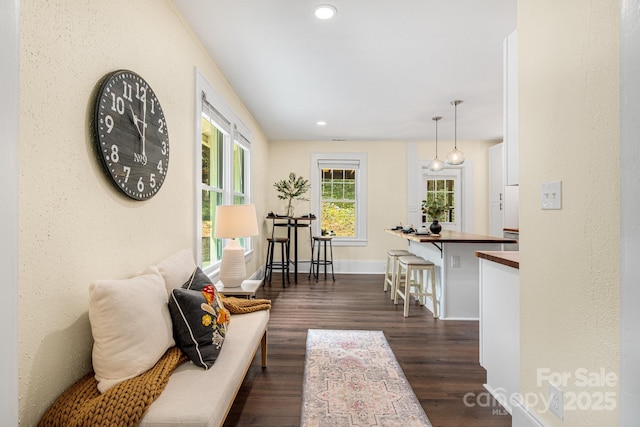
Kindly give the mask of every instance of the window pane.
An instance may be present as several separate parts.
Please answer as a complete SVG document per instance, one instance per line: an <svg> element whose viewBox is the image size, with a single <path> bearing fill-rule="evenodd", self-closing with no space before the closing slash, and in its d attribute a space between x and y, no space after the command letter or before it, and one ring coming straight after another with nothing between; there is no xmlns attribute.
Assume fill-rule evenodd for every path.
<svg viewBox="0 0 640 427"><path fill-rule="evenodd" d="M355 188L355 181L350 181L352 182L346 182L344 186L344 197L345 199L354 200L356 199Z"/></svg>
<svg viewBox="0 0 640 427"><path fill-rule="evenodd" d="M244 194L245 192L245 151L242 147L237 144L234 144L234 192Z"/></svg>
<svg viewBox="0 0 640 427"><path fill-rule="evenodd" d="M323 180L322 185L322 196L321 194L322 199L327 199L331 198L332 191L331 190L331 183L329 182L324 182Z"/></svg>
<svg viewBox="0 0 640 427"><path fill-rule="evenodd" d="M338 237L355 237L356 229L356 170L350 169L323 169L322 176L321 217L321 228L327 232L331 232Z"/></svg>
<svg viewBox="0 0 640 427"><path fill-rule="evenodd" d="M215 219L215 211L217 206L222 204L222 194L217 192L204 190L202 192L202 267L206 267L220 260L222 253L222 240L213 238Z"/></svg>
<svg viewBox="0 0 640 427"><path fill-rule="evenodd" d="M321 205L322 215L321 219L322 229L332 233L338 237L355 237L355 221L356 215L355 206L355 202L322 202Z"/></svg>
<svg viewBox="0 0 640 427"><path fill-rule="evenodd" d="M425 199L427 203L431 203L436 200L440 200L445 206L444 212L438 217L438 221L443 222L455 222L455 180L449 179L444 180L442 179L427 179L427 193Z"/></svg>
<svg viewBox="0 0 640 427"><path fill-rule="evenodd" d="M207 117L203 114L202 123L202 183L215 188L222 188L222 175L223 177L222 159L224 134L209 121Z"/></svg>

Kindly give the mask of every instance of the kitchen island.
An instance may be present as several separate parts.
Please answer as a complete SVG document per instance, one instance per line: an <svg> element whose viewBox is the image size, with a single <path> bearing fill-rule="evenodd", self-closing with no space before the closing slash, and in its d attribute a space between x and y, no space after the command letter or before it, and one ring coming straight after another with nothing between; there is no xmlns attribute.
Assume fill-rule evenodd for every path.
<svg viewBox="0 0 640 427"><path fill-rule="evenodd" d="M503 244L516 242L515 240L447 230L442 230L439 235L417 235L413 233L405 233L401 230L386 229L386 232L406 240L408 245L407 250L434 263L436 272L436 281L440 318L448 320L479 320L479 268L478 261L475 255L475 251L500 251ZM433 300L429 297L424 305L433 312Z"/></svg>

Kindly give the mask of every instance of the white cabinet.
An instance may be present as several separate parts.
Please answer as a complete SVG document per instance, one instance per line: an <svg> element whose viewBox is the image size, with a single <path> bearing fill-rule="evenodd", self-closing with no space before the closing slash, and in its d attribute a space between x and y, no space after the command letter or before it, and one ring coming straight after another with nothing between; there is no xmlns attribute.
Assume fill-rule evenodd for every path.
<svg viewBox="0 0 640 427"><path fill-rule="evenodd" d="M480 334L480 365L487 370L487 379L485 387L505 408L508 412L512 413L510 398L519 392L520 325L519 274L518 269L485 259L480 259L480 322L479 326Z"/></svg>
<svg viewBox="0 0 640 427"><path fill-rule="evenodd" d="M504 219L504 191L503 168L503 144L501 143L490 147L489 149L489 235L497 237L503 237Z"/></svg>
<svg viewBox="0 0 640 427"><path fill-rule="evenodd" d="M506 186L504 189L503 220L504 228L519 229L519 186Z"/></svg>
<svg viewBox="0 0 640 427"><path fill-rule="evenodd" d="M518 134L518 90L517 57L517 29L505 39L503 49L504 53L503 90L504 131L505 185L519 185L519 163Z"/></svg>

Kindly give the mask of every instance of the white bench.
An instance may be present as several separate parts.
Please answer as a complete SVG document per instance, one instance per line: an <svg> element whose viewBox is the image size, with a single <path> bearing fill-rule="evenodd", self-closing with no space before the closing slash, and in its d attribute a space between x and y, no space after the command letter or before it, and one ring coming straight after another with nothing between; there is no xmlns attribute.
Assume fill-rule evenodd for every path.
<svg viewBox="0 0 640 427"><path fill-rule="evenodd" d="M207 370L188 362L178 367L172 374L163 392L152 404L140 422L139 426L151 427L160 426L222 426L259 347L261 346L262 368L267 366L267 328L269 317L268 309L245 314L233 314L225 338L221 351L212 367Z"/></svg>

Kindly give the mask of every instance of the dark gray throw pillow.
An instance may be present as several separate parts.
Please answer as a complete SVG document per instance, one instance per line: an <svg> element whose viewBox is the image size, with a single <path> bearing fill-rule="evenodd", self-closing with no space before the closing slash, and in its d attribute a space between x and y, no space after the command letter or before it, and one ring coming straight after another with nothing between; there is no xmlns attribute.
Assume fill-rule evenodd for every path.
<svg viewBox="0 0 640 427"><path fill-rule="evenodd" d="M202 271L200 267L196 267L196 268L190 278L182 286L183 289L200 290L204 289L208 285L212 285L210 278Z"/></svg>
<svg viewBox="0 0 640 427"><path fill-rule="evenodd" d="M189 358L193 363L206 369L212 366L219 354L223 344L230 316L228 311L224 307L219 299L217 292L207 276L198 268L191 280L181 287L174 289L169 299L169 309L173 322L174 338L178 346ZM201 289L194 290L194 286ZM190 286L192 289L183 289Z"/></svg>

